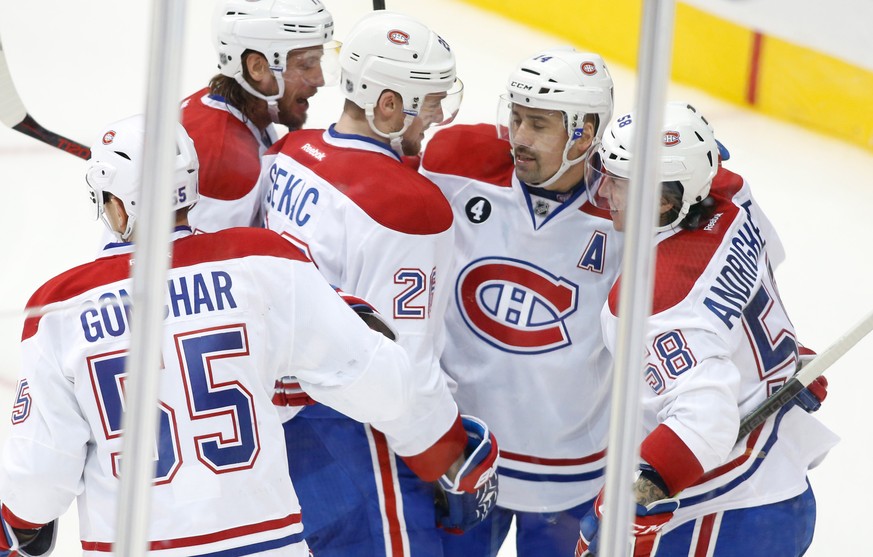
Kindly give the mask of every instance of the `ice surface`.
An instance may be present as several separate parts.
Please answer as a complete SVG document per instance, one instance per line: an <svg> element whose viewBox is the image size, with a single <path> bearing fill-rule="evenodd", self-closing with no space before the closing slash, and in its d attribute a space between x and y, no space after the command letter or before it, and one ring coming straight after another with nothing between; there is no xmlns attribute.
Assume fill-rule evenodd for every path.
<svg viewBox="0 0 873 557"><path fill-rule="evenodd" d="M873 153L763 116L690 89L671 85L669 98L691 101L711 120L719 138L731 149L732 159L726 166L745 176L783 238L788 259L777 271L781 293L803 342L820 352L873 308L873 289L870 285L873 195ZM113 0L16 2L1 0L0 34L16 84L31 115L50 129L83 142L91 142L102 125L144 109L151 2L118 2ZM94 257L102 225L90 220L90 205L83 177L84 162L10 130L0 128L0 177L4 193L0 207L0 226L5 237L0 278L0 394L0 415L11 406L11 394L19 367L17 343L20 335L21 309L32 291L51 276ZM818 531L808 556L858 555L866 548L865 495L856 482L868 475L873 455L866 412L873 386L867 367L873 359L873 339L866 339L830 369L830 397L818 416L844 439L810 476L819 502ZM505 77L518 61L540 50L563 42L451 0L394 0L388 7L416 15L436 29L455 50L466 93L458 122L493 121ZM182 90L186 95L205 85L216 69L210 34L212 2L193 0L189 4ZM369 0L334 0L327 3L337 21L337 37L341 39L357 18L371 9ZM310 125L322 127L336 119L342 105L337 91L324 91L312 101ZM610 64L616 84L616 113L631 109L635 100L636 74ZM81 555L74 509L62 517L61 538L54 554L60 557ZM515 551L505 546L499 557L513 557ZM0 438L6 436L8 421L3 423Z"/></svg>

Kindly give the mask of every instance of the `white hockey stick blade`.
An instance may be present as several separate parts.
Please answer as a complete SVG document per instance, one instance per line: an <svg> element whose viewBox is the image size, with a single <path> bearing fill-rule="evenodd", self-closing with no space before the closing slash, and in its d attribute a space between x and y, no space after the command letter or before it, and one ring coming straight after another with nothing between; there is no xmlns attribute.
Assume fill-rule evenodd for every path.
<svg viewBox="0 0 873 557"><path fill-rule="evenodd" d="M0 41L0 120L5 125L12 128L21 123L27 115L26 109L22 102L20 97L14 86L13 80L9 71L4 49Z"/></svg>
<svg viewBox="0 0 873 557"><path fill-rule="evenodd" d="M737 440L738 442L794 398L798 394L818 377L822 375L827 369L863 338L873 330L873 312L870 313L857 323L823 352L816 356L782 387L742 419Z"/></svg>

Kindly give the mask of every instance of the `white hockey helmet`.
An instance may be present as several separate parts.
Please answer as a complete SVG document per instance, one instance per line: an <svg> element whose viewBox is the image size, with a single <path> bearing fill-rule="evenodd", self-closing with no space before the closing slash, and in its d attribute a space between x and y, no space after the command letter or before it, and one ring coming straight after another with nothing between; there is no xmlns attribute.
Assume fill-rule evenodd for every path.
<svg viewBox="0 0 873 557"><path fill-rule="evenodd" d="M338 51L340 45L333 41L334 29L333 18L320 0L220 0L214 19L214 31L219 59L218 68L223 75L233 78L250 93L269 102L274 102L284 94L284 84L280 74L285 71L288 53L293 50L319 46L324 46L326 56L330 50ZM265 57L276 77L279 88L278 95L263 95L246 82L243 75L243 53L247 50L259 52ZM326 75L325 82L331 81Z"/></svg>
<svg viewBox="0 0 873 557"><path fill-rule="evenodd" d="M570 161L567 155L573 142L581 137L586 116L597 115L592 145L601 136L612 115L614 102L613 95L613 80L601 56L594 53L577 51L571 47L559 47L546 50L520 63L507 80L507 93L501 96L500 107L498 114L498 134L512 143L512 130L509 124L512 105L516 104L537 109L563 112L568 138L564 146L563 164L553 177L535 186L545 187L555 182L570 166L585 160L584 156Z"/></svg>
<svg viewBox="0 0 873 557"><path fill-rule="evenodd" d="M96 218L103 216L106 226L123 241L129 240L138 214L142 185L142 163L145 135L145 117L141 113L108 125L91 147L91 156L87 162L86 181L90 189L92 201L96 204ZM173 181L172 204L173 211L194 205L199 200L198 181L199 163L193 142L182 125L177 123L175 129L176 152ZM103 212L103 193L109 193L121 200L128 215L127 229L120 233L113 231Z"/></svg>
<svg viewBox="0 0 873 557"><path fill-rule="evenodd" d="M360 19L345 40L340 52L341 88L345 97L365 110L371 128L377 134L392 140L402 135L414 116L428 112L427 124L441 125L449 122L456 116L461 101L463 86L456 76L455 57L447 42L418 20L404 14L379 10ZM376 129L373 123L373 110L384 90L394 91L402 97L404 111L408 119L400 132L386 133ZM429 95L441 97L438 109L430 107L431 99L425 99Z"/></svg>
<svg viewBox="0 0 873 557"><path fill-rule="evenodd" d="M666 104L662 132L662 151L660 159L660 174L662 182L678 182L682 187L682 205L674 222L657 228L661 230L670 229L683 220L691 206L708 197L712 181L718 170L720 149L712 128L706 119L690 104L683 102L671 102ZM605 199L597 194L601 177L606 176L613 180L618 179L626 182L630 175L633 141L636 126L634 114L630 113L622 116L610 123L604 134L598 151L589 155L588 184L589 198L598 206L609 209Z"/></svg>

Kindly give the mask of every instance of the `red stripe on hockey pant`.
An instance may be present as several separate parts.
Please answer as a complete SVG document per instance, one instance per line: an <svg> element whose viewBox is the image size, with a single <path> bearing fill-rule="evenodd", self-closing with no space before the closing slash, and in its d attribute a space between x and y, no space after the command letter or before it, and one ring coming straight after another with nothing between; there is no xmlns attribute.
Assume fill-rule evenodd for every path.
<svg viewBox="0 0 873 557"><path fill-rule="evenodd" d="M706 557L711 543L715 544L715 540L712 540L713 529L716 515L714 514L710 514L703 517L701 521L697 541L693 557Z"/></svg>
<svg viewBox="0 0 873 557"><path fill-rule="evenodd" d="M388 541L390 545L386 552L389 557L404 557L404 545L398 511L398 495L395 489L395 478L392 460L393 456L388 446L385 436L380 432L366 425L372 436L374 449L377 457L378 468L377 472L380 477L384 501L384 516L388 524Z"/></svg>

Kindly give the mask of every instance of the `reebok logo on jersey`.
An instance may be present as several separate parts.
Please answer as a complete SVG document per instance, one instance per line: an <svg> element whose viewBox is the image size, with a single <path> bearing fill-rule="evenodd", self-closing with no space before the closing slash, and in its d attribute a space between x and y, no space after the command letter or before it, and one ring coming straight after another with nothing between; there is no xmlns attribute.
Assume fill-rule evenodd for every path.
<svg viewBox="0 0 873 557"><path fill-rule="evenodd" d="M460 273L456 286L456 300L462 317L469 328L484 341L502 350L515 353L542 353L559 349L572 343L564 320L577 310L578 286L560 277L556 277L529 263L514 259L493 257L480 259L472 262Z"/></svg>
<svg viewBox="0 0 873 557"><path fill-rule="evenodd" d="M705 227L704 228L705 231L711 231L715 226L720 218L723 214L724 213L716 213L709 221Z"/></svg>
<svg viewBox="0 0 873 557"><path fill-rule="evenodd" d="M315 158L320 161L323 161L326 155L325 153L307 143L302 146L302 150Z"/></svg>

